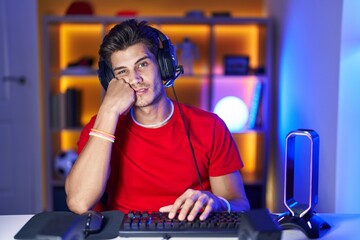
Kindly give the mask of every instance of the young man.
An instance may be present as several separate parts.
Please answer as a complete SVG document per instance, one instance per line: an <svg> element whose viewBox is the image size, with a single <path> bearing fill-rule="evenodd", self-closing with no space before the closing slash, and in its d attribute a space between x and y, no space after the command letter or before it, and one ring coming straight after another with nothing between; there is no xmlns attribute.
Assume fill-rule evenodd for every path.
<svg viewBox="0 0 360 240"><path fill-rule="evenodd" d="M142 22L129 20L115 26L105 37L99 51L100 58L110 67L110 72L115 75L106 86L102 83L106 90L105 96L98 112L83 129L78 145L79 156L66 180L67 203L70 210L80 214L94 207L106 192L105 210L117 209L125 212L132 211L156 211L169 212L169 217L174 218L177 213L179 220L187 219L191 221L199 214L201 219L205 219L211 211L249 211L249 204L245 194L242 179L239 171L243 166L236 144L223 121L214 114L170 100L166 95L162 77L164 70L159 62L159 56L164 47L160 45L162 33Z"/></svg>

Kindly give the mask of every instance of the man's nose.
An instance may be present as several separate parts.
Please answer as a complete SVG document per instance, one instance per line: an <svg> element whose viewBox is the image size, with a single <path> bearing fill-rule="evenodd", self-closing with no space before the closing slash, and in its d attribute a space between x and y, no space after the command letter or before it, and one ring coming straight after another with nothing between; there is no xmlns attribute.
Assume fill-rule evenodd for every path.
<svg viewBox="0 0 360 240"><path fill-rule="evenodd" d="M132 72L132 74L130 74L129 79L129 83L130 85L135 84L140 84L138 83L142 82L142 77L140 73L139 75L139 72L135 70L135 71Z"/></svg>

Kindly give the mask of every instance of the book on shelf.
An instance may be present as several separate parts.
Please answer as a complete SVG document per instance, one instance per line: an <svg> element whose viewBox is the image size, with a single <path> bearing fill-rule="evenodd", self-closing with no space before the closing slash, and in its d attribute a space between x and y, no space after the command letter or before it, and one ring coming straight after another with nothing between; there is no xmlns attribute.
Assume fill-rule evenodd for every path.
<svg viewBox="0 0 360 240"><path fill-rule="evenodd" d="M50 120L50 124L51 128L58 129L64 128L66 127L65 118L65 95L62 93L56 93L52 95L51 94L50 107L50 115L51 113Z"/></svg>
<svg viewBox="0 0 360 240"><path fill-rule="evenodd" d="M262 93L263 83L259 81L258 80L255 84L252 96L252 99L249 111L249 117L247 126L249 129L253 129L257 127L261 122L260 117L261 119L260 109L261 101L261 97Z"/></svg>
<svg viewBox="0 0 360 240"><path fill-rule="evenodd" d="M55 129L72 128L80 127L81 125L80 119L81 113L81 91L73 88L68 88L65 93L58 93L51 95L50 112L50 126Z"/></svg>
<svg viewBox="0 0 360 240"><path fill-rule="evenodd" d="M78 76L85 75L95 75L97 74L97 70L92 68L91 66L74 66L70 67L66 67L68 68L62 70L61 73L63 75L80 75Z"/></svg>
<svg viewBox="0 0 360 240"><path fill-rule="evenodd" d="M69 128L73 128L80 127L81 125L80 121L81 109L80 110L81 106L80 98L81 93L79 90L70 88L68 89L67 89L65 93L66 105L66 127Z"/></svg>

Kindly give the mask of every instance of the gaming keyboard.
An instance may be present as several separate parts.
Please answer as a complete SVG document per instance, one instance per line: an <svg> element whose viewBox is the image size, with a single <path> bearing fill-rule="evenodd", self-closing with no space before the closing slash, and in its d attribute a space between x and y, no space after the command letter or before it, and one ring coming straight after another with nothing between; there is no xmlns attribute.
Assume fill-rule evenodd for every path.
<svg viewBox="0 0 360 240"><path fill-rule="evenodd" d="M172 237L237 237L241 220L242 212L212 212L207 219L201 221L198 216L192 221L183 220L183 221L178 220L176 216L173 220L168 218L168 213L154 212L150 213L146 212L131 212L125 214L120 226L119 235L121 237L161 237L165 239L168 239Z"/></svg>

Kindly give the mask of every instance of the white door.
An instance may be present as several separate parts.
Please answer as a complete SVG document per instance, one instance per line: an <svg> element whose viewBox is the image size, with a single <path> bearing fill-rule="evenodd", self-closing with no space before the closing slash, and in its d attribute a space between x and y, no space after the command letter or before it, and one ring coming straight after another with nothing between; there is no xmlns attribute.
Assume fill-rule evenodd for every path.
<svg viewBox="0 0 360 240"><path fill-rule="evenodd" d="M41 151L40 116L38 42L37 11L37 1L31 0L0 0L0 214L20 214L35 213L42 210L42 176Z"/></svg>

